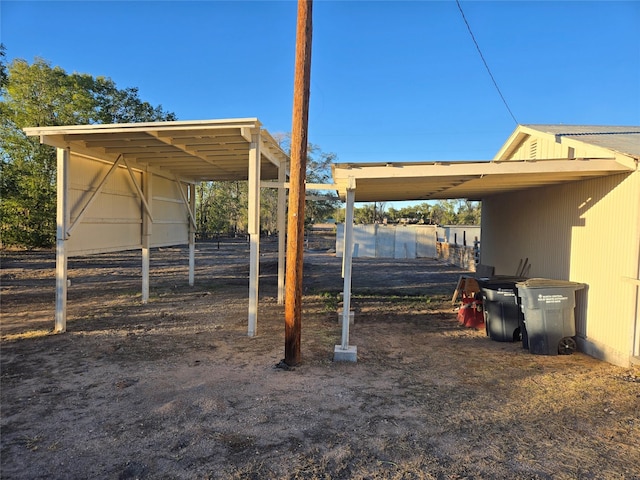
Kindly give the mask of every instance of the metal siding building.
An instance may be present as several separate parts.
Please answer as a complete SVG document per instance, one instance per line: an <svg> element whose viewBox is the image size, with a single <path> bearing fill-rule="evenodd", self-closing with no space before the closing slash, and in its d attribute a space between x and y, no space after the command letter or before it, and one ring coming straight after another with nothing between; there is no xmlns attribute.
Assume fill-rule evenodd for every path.
<svg viewBox="0 0 640 480"><path fill-rule="evenodd" d="M495 267L495 275L514 275L520 262L527 258L530 266L528 276L580 282L587 286L576 294L576 313L578 345L583 352L615 364L627 366L640 360L640 126L519 125L491 161L343 164L334 164L333 175L340 196L347 199L350 191L354 201L430 200L462 198L482 201L482 234L481 263Z"/></svg>
<svg viewBox="0 0 640 480"><path fill-rule="evenodd" d="M543 277L574 281L586 284L588 288L577 293L576 322L579 347L583 352L615 364L626 366L640 355L638 308L638 278L640 267L640 170L632 172L491 196L483 199L482 229L483 241L481 257L482 263L495 266L496 274L513 274L519 259L528 258L531 265L530 277ZM516 160L548 158L619 157L618 144L630 152L627 157L637 159L640 153L640 134L626 135L622 132L608 135L612 127L557 127L521 127L497 156L502 160ZM595 137L601 145L591 145L585 142ZM604 148L608 136L612 149ZM560 131L581 133L574 136Z"/></svg>

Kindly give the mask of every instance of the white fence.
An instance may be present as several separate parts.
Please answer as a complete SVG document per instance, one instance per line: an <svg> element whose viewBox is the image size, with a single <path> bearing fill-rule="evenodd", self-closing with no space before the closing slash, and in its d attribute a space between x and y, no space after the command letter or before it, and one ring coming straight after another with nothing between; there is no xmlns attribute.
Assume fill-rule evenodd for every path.
<svg viewBox="0 0 640 480"><path fill-rule="evenodd" d="M403 226L375 224L371 225L354 225L354 244L353 257L389 258L416 258L420 257L437 258L437 227L432 225L413 225ZM342 257L344 249L344 224L338 224L336 239L336 256Z"/></svg>

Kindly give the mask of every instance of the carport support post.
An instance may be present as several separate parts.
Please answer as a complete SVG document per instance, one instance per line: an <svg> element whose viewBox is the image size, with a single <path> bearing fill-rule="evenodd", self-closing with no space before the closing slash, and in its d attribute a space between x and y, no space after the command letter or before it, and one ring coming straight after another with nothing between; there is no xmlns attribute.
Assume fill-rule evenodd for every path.
<svg viewBox="0 0 640 480"><path fill-rule="evenodd" d="M250 260L249 285L248 336L252 337L256 335L257 325L258 290L259 282L259 252L260 230L260 138L260 132L259 129L252 134L252 140L249 155L248 182L248 231L250 238Z"/></svg>
<svg viewBox="0 0 640 480"><path fill-rule="evenodd" d="M343 274L344 278L343 295L342 341L341 345L336 345L334 351L334 361L342 361L357 362L357 346L349 346L349 320L350 308L351 286L352 260L353 250L353 224L354 212L355 190L355 183L354 179L350 178L346 193L345 219L344 234L343 263Z"/></svg>
<svg viewBox="0 0 640 480"><path fill-rule="evenodd" d="M277 210L278 247L278 285L277 302L280 306L284 304L285 290L285 257L286 235L286 187L285 189L287 162L281 161L278 172L278 182L280 185L278 189Z"/></svg>
<svg viewBox="0 0 640 480"><path fill-rule="evenodd" d="M195 280L195 238L196 230L192 221L190 221L189 224L189 286L194 286ZM191 217L195 219L195 206L196 188L195 184L189 184L189 208L191 213Z"/></svg>
<svg viewBox="0 0 640 480"><path fill-rule="evenodd" d="M57 205L56 252L56 300L55 323L54 331L57 333L62 333L66 331L67 291L67 269L68 265L67 258L67 229L70 222L70 216L68 196L68 192L69 162L70 152L69 148L57 148Z"/></svg>
<svg viewBox="0 0 640 480"><path fill-rule="evenodd" d="M143 231L142 234L142 287L141 300L143 304L148 304L150 287L149 281L150 263L150 240L152 232L152 221L150 216L146 209L142 208ZM143 192L148 205L152 208L152 173L147 171L143 173Z"/></svg>

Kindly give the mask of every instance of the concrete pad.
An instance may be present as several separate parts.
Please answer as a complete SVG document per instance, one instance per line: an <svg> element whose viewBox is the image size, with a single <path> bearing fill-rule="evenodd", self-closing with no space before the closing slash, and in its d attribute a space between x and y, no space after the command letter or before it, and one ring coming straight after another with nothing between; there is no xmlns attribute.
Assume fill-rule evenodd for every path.
<svg viewBox="0 0 640 480"><path fill-rule="evenodd" d="M357 346L350 345L347 349L343 349L341 345L336 345L334 349L334 362L353 362L353 363L357 362Z"/></svg>

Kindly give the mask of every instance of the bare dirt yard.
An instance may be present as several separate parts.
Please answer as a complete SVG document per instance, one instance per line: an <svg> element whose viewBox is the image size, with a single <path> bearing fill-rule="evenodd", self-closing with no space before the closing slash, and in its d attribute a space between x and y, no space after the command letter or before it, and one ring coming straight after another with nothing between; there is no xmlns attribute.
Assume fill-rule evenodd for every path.
<svg viewBox="0 0 640 480"><path fill-rule="evenodd" d="M54 256L52 252L2 252L1 359L1 478L6 479L603 479L640 479L640 372L609 365L579 353L565 356L532 355L518 343L493 342L482 332L459 326L450 299L461 270L429 259L385 261L355 258L353 305L356 313L350 343L358 348L358 363L333 363L333 350L341 334L336 312L342 284L339 259L327 252L306 252L301 366L288 370L274 367L284 356L284 308L276 303L276 257L273 243L262 242L258 336L247 337L248 247L244 242L198 243L196 257L196 285L189 288L186 248L166 248L152 251L151 301L140 304L140 252L132 252L71 259L67 334L51 334L55 306Z"/></svg>

